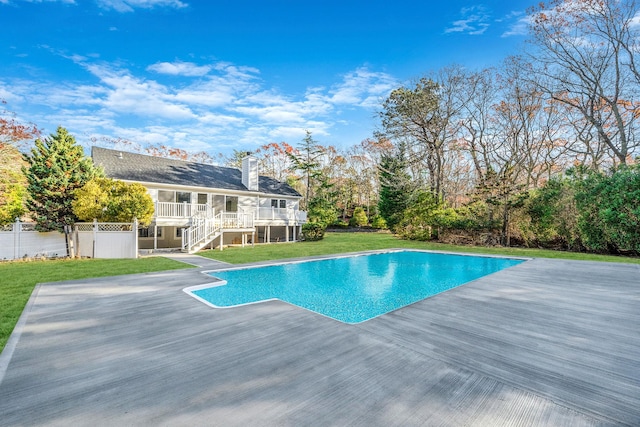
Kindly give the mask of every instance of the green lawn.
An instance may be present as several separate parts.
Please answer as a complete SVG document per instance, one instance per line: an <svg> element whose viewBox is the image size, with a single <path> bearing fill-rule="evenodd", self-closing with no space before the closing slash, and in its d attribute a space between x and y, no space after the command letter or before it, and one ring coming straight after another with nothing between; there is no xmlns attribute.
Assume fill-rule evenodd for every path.
<svg viewBox="0 0 640 427"><path fill-rule="evenodd" d="M186 268L190 268L191 266L162 257L151 257L136 259L116 259L62 260L23 262L4 262L0 264L0 353L4 347L30 296L36 284L48 282L139 273Z"/></svg>
<svg viewBox="0 0 640 427"><path fill-rule="evenodd" d="M323 240L315 242L289 243L283 243L267 245L257 245L253 247L231 247L223 251L215 250L199 252L200 255L218 260L236 264L241 263L329 254L393 248L409 248L471 253L504 255L539 258L559 258L564 259L632 263L640 264L640 258L634 258L536 249L477 247L447 245L438 243L401 240L388 233L336 232L327 234Z"/></svg>

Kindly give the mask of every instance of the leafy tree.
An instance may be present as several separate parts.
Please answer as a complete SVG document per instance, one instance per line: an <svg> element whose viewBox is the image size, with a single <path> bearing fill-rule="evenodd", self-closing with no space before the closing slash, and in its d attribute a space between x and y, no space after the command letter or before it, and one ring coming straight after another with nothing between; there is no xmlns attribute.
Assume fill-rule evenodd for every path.
<svg viewBox="0 0 640 427"><path fill-rule="evenodd" d="M15 219L21 217L25 212L24 200L26 196L26 181L25 176L21 173L21 168L24 163L22 155L16 147L8 143L0 143L0 157L2 161L0 164L0 224L7 224L15 221Z"/></svg>
<svg viewBox="0 0 640 427"><path fill-rule="evenodd" d="M2 150L7 146L12 146L16 147L23 142L31 139L40 134L40 130L33 124L25 124L17 121L13 112L4 109L0 111L0 155L2 154ZM6 101L0 98L0 104L6 105Z"/></svg>
<svg viewBox="0 0 640 427"><path fill-rule="evenodd" d="M37 139L29 154L25 154L24 159L29 167L22 167L28 183L27 190L28 194L27 207L36 223L36 230L41 231L50 231L55 230L62 231L64 226L73 224L77 219L72 208L73 195L75 191L83 186L91 179L102 173L93 166L92 161L84 155L83 148L75 142L75 138L62 127L58 127L57 132L44 140Z"/></svg>
<svg viewBox="0 0 640 427"><path fill-rule="evenodd" d="M378 206L380 214L392 230L399 221L402 214L408 205L409 198L414 188L410 181L411 177L407 172L406 152L404 144L401 143L394 154L383 154L378 168L379 172L380 190Z"/></svg>
<svg viewBox="0 0 640 427"><path fill-rule="evenodd" d="M456 139L455 130L460 126L457 117L464 104L460 98L462 84L466 78L461 67L449 67L443 69L433 78L420 78L413 87L401 87L392 91L389 96L382 104L382 109L378 114L381 120L382 135L393 141L406 143L409 163L413 177L421 187L423 179L430 190L435 195L442 198L445 192L446 168L450 153Z"/></svg>
<svg viewBox="0 0 640 427"><path fill-rule="evenodd" d="M26 195L26 191L23 185L16 180L16 182L6 184L3 182L8 177L3 177L0 181L0 186L4 187L1 195L0 196L0 225L8 224L14 222L16 218L20 218L25 212L24 203L24 199Z"/></svg>
<svg viewBox="0 0 640 427"><path fill-rule="evenodd" d="M0 224L10 223L25 214L26 179L21 169L25 164L19 149L25 141L30 140L40 133L34 124L24 124L17 121L13 112L3 109L0 113ZM0 104L7 104L4 100L0 99Z"/></svg>
<svg viewBox="0 0 640 427"><path fill-rule="evenodd" d="M154 211L153 202L145 187L137 183L128 183L108 178L94 178L75 192L75 199L72 204L74 214L81 220L90 221L94 219L106 222L130 222L137 218L141 226L147 226L151 221Z"/></svg>

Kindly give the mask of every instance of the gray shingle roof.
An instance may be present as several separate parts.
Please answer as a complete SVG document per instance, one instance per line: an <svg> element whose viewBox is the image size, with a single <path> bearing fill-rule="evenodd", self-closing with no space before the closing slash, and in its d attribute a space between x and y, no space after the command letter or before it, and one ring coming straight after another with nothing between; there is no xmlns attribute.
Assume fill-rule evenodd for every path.
<svg viewBox="0 0 640 427"><path fill-rule="evenodd" d="M102 167L107 177L123 180L202 187L212 189L218 189L242 191L249 191L242 183L241 171L237 169L139 154L102 148L93 146L91 151L94 164ZM259 176L259 193L301 197L299 193L287 184L265 176Z"/></svg>

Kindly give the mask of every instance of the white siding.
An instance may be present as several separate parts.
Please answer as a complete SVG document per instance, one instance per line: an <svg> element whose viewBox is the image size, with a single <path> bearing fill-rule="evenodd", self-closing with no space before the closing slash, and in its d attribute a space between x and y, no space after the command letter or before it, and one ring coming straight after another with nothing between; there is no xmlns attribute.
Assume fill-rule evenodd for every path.
<svg viewBox="0 0 640 427"><path fill-rule="evenodd" d="M245 196L239 196L238 201L238 210L242 212L246 212L255 211L257 203L257 197Z"/></svg>
<svg viewBox="0 0 640 427"><path fill-rule="evenodd" d="M250 191L258 191L259 184L258 161L255 157L248 156L242 159L242 184Z"/></svg>

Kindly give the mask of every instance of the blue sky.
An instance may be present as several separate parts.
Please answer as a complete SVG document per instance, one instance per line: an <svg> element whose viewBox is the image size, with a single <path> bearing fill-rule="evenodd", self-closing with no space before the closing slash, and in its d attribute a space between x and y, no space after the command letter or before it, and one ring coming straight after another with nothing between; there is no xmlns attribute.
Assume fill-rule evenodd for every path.
<svg viewBox="0 0 640 427"><path fill-rule="evenodd" d="M0 22L3 34L0 40L0 96L21 120L33 122L50 134L59 125L68 128L84 146L94 137L124 138L140 144L162 144L191 151L228 154L232 149L252 150L268 142L300 143L307 128L320 144L347 148L372 135L377 123L374 112L391 90L453 63L473 69L497 65L508 55L517 53L526 38L526 10L534 2L527 0L473 2L456 0L438 2L397 0L393 1L210 0L0 0Z"/></svg>

